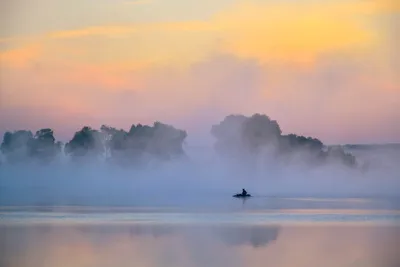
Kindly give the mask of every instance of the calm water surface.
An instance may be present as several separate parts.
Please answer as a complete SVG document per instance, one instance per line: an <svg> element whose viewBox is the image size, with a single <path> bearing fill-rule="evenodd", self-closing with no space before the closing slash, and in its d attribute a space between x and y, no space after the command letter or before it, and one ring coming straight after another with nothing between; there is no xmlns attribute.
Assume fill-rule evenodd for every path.
<svg viewBox="0 0 400 267"><path fill-rule="evenodd" d="M176 207L133 208L121 207L117 208L87 207L0 207L0 267L61 267L65 266L88 267L140 266L144 267L167 266L175 267L206 266L268 266L287 267L291 266L306 267L314 266L339 267L400 267L400 212L392 206L380 206L374 203L368 207L365 200L347 200L348 206L342 204L335 206L324 204L314 199L298 200L320 203L306 208L302 206L281 208L242 206L236 202L237 208L221 210L217 209L193 210Z"/></svg>

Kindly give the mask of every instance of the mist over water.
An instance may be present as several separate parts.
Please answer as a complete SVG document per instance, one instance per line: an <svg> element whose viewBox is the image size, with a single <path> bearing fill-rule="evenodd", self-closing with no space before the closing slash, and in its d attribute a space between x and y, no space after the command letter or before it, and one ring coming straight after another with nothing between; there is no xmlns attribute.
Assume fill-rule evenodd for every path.
<svg viewBox="0 0 400 267"><path fill-rule="evenodd" d="M334 163L312 168L297 163L294 159L289 163L283 163L271 158L264 164L241 164L223 159L216 154L212 147L195 147L185 146L187 158L173 161L160 163L141 169L127 168L100 161L82 164L64 160L45 165L30 163L12 165L4 164L0 167L0 205L106 205L160 206L199 207L230 207L232 200L231 196L244 188L260 201L266 197L317 197L322 198L353 197L400 197L400 168L398 164L400 150L377 150L357 151L357 157L359 161L371 162L367 170L351 169Z"/></svg>

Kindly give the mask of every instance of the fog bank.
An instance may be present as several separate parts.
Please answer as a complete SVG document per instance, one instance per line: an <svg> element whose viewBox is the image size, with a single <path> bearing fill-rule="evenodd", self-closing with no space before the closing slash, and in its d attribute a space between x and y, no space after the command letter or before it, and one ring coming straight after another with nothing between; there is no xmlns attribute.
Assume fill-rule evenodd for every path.
<svg viewBox="0 0 400 267"><path fill-rule="evenodd" d="M356 151L360 161L371 162L365 170L347 168L338 164L330 164L312 168L307 166L278 161L272 158L266 164L252 165L233 163L222 158L214 152L213 147L195 147L185 146L187 158L163 163L141 169L126 168L103 162L97 162L82 164L67 161L41 165L33 163L14 165L3 164L0 168L0 205L77 205L156 206L201 207L227 208L240 206L242 201L232 199L231 195L244 188L255 197L246 202L251 206L251 202L260 204L269 202L268 197L389 197L400 196L400 169L398 162L400 150L389 151L372 149L365 151ZM381 161L373 160L378 157Z"/></svg>

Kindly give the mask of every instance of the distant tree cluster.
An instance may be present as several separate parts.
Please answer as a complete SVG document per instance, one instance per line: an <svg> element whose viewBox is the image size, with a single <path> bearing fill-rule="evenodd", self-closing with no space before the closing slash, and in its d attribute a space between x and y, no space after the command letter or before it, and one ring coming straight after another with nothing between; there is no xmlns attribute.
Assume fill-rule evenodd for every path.
<svg viewBox="0 0 400 267"><path fill-rule="evenodd" d="M31 131L21 130L13 132L5 132L1 147L1 151L6 161L12 163L33 160L44 162L49 162L63 154L75 161L98 158L104 158L112 162L125 165L139 165L144 164L153 159L164 160L170 160L184 155L183 144L187 136L186 131L177 129L172 126L156 121L152 126L138 124L132 125L129 131L104 125L98 130L86 126L76 132L71 140L65 144L64 149L61 143L55 140L53 130L49 129L40 129L34 136ZM356 162L355 157L344 151L342 147L327 147L318 139L291 134L283 135L278 123L265 115L255 114L250 117L239 115L229 115L217 125L212 126L211 133L216 139L215 150L223 156L257 156L267 148L272 148L276 157L283 159L302 153L305 161L313 163L321 163L329 161L338 161L349 166L355 166Z"/></svg>
<svg viewBox="0 0 400 267"><path fill-rule="evenodd" d="M266 149L272 149L276 158L287 158L296 154L302 154L302 158L309 163L314 163L318 164L330 161L337 161L348 166L356 166L356 160L354 156L344 151L340 146L326 148L322 142L315 138L300 136L293 134L283 135L279 125L276 121L272 120L267 115L255 114L250 117L239 115L230 115L217 125L213 125L211 129L211 133L216 139L215 148L217 152L223 155L231 155L233 154L250 156L252 155L256 156Z"/></svg>
<svg viewBox="0 0 400 267"><path fill-rule="evenodd" d="M64 151L66 155L70 155L73 158L91 157L102 156L104 152L104 147L102 141L102 136L100 131L90 128L92 127L84 126L81 130L76 132L71 140L65 144Z"/></svg>
<svg viewBox="0 0 400 267"><path fill-rule="evenodd" d="M20 162L35 159L40 159L44 161L50 161L54 159L62 152L73 160L80 160L98 158L102 157L118 163L124 163L128 164L143 163L143 159L155 158L165 160L184 155L183 143L188 134L185 131L177 129L172 126L157 122L152 126L142 125L140 124L132 126L129 132L104 125L98 130L85 126L81 130L76 132L71 140L65 144L63 152L61 142L56 142L51 129L45 129L39 130L34 137L30 131L21 130L13 132L6 132L1 145L1 150L7 161L11 163Z"/></svg>
<svg viewBox="0 0 400 267"><path fill-rule="evenodd" d="M131 164L132 163L142 163L148 159L156 158L162 160L169 160L184 155L183 143L187 136L186 131L177 129L172 126L157 122L152 127L140 124L132 126L128 132L103 125L101 128L102 138L106 153L111 159L121 163Z"/></svg>
<svg viewBox="0 0 400 267"><path fill-rule="evenodd" d="M8 162L14 163L15 162L19 162L34 159L46 162L50 161L56 157L61 151L61 143L55 141L54 134L50 128L38 130L34 136L31 131L21 130L13 132L6 132L4 135L3 141L0 148L2 152L5 156Z"/></svg>

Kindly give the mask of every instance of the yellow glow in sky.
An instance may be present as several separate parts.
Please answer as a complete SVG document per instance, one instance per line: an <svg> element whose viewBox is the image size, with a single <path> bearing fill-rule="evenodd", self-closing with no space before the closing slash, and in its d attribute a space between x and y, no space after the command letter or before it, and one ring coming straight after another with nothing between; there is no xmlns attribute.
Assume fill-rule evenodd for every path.
<svg viewBox="0 0 400 267"><path fill-rule="evenodd" d="M400 133L400 127L393 127L393 122L399 119L400 83L398 76L400 58L394 44L398 37L394 22L399 22L399 5L392 0L260 1L245 1L225 0L197 2L174 0L167 3L161 0L143 1L88 1L73 1L66 5L64 1L39 0L33 7L29 1L19 0L12 3L2 3L3 9L8 11L0 20L3 26L0 31L1 105L8 113L15 109L51 110L56 107L67 112L74 109L87 118L87 124L106 118L124 121L123 127L135 122L129 119L129 114L154 120L166 120L187 127L193 127L190 116L211 124L206 111L212 110L215 116L224 116L230 113L266 113L275 118L289 131L315 135L330 140L394 140ZM342 127L326 128L327 121L333 121ZM0 131L10 128L5 122ZM366 103L357 98L371 98ZM55 127L63 127L56 123L48 120ZM357 126L352 121L364 122ZM379 126L381 131L373 132Z"/></svg>

